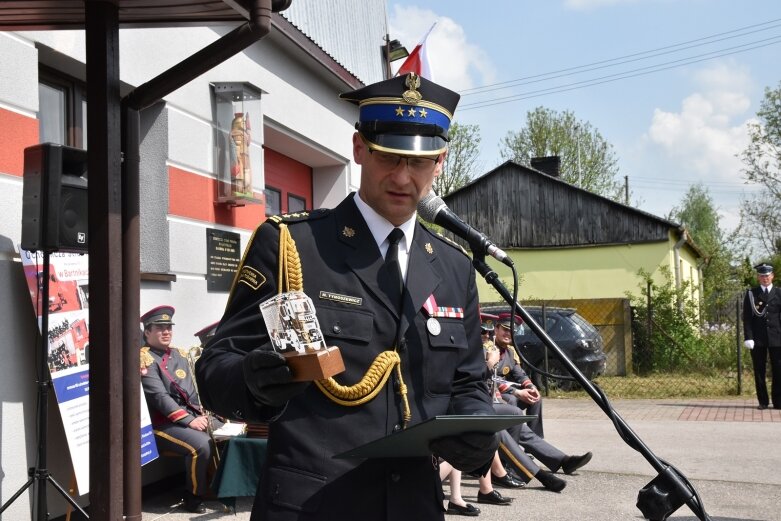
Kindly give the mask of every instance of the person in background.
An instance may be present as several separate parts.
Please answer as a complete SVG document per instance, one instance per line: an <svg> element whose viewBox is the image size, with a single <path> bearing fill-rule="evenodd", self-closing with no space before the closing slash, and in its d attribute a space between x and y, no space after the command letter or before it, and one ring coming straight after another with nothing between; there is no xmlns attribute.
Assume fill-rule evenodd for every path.
<svg viewBox="0 0 781 521"><path fill-rule="evenodd" d="M759 285L746 291L743 307L744 344L751 352L758 406L760 410L767 409L772 400L772 406L776 409L781 409L781 293L773 285L773 266L763 263L755 266ZM769 397L766 381L766 370L768 355L770 359L772 377L771 393Z"/></svg>
<svg viewBox="0 0 781 521"><path fill-rule="evenodd" d="M508 429L511 436L529 453L538 459L553 472L561 470L566 474L571 474L588 463L592 457L591 451L579 456L566 454L546 441L543 436L542 417L542 396L510 351L515 349L511 333L510 313L501 313L499 317L494 340L498 350L498 356L489 357L487 364L494 376L495 386L502 403L495 403L494 408L498 414L519 414L525 409L525 414L538 416L532 422L521 424ZM552 488L564 488L561 483L556 482ZM516 316L516 324L520 324L520 318ZM540 480L545 484L544 477Z"/></svg>
<svg viewBox="0 0 781 521"><path fill-rule="evenodd" d="M209 421L202 408L186 356L172 345L174 307L164 305L153 308L140 317L143 328L144 343L140 351L141 381L149 410L159 453L184 456L186 487L183 503L183 508L192 513L206 513L203 498L209 488L207 477L208 470L213 461L214 446L207 431ZM215 429L222 425L219 421L213 420Z"/></svg>
<svg viewBox="0 0 781 521"><path fill-rule="evenodd" d="M194 334L200 341L200 347L205 348L210 340L214 335L218 326L219 326L219 320L203 328Z"/></svg>

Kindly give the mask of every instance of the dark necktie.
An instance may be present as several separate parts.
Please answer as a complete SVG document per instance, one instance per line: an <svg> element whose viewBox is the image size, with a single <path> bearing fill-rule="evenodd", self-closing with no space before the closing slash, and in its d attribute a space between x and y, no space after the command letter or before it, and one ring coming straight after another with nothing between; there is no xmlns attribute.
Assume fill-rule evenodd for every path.
<svg viewBox="0 0 781 521"><path fill-rule="evenodd" d="M389 281L389 295L391 302L395 305L397 310L400 309L403 287L403 280L401 274L400 265L398 259L398 246L403 234L402 229L394 228L387 237L389 243L385 258L384 266L388 275Z"/></svg>

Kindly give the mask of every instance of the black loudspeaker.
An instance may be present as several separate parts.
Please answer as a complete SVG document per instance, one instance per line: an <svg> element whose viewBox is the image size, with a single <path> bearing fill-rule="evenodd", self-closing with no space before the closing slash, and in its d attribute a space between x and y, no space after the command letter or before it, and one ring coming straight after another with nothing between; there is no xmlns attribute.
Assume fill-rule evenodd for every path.
<svg viewBox="0 0 781 521"><path fill-rule="evenodd" d="M87 154L85 150L49 143L45 143L25 148L24 156L22 227L22 248L34 251L88 253L88 205Z"/></svg>

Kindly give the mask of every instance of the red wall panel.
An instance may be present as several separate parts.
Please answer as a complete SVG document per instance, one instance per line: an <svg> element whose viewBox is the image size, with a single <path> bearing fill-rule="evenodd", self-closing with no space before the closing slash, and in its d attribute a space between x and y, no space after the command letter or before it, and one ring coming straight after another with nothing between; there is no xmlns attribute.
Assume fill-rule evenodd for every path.
<svg viewBox="0 0 781 521"><path fill-rule="evenodd" d="M288 193L306 199L306 209L312 209L312 169L307 165L270 149L264 149L265 182L266 186L279 190L281 194L281 207L282 213L288 213Z"/></svg>
<svg viewBox="0 0 781 521"><path fill-rule="evenodd" d="M253 230L266 219L264 204L251 204L241 207L233 207L223 204L214 204L217 193L217 181L173 166L169 166L169 214L219 224ZM262 199L262 194L255 193L256 198Z"/></svg>
<svg viewBox="0 0 781 521"><path fill-rule="evenodd" d="M22 177L24 162L23 152L26 147L37 144L39 140L39 123L37 119L26 116L4 109L0 108L0 172Z"/></svg>

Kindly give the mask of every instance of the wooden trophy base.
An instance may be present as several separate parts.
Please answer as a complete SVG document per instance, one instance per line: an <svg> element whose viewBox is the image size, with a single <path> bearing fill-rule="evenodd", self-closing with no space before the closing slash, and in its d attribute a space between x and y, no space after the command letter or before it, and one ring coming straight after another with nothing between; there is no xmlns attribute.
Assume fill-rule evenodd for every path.
<svg viewBox="0 0 781 521"><path fill-rule="evenodd" d="M288 353L282 353L286 360L291 370L293 381L311 381L325 379L342 372L345 369L343 360L338 347L332 346L325 349L308 351L302 354L294 350Z"/></svg>

